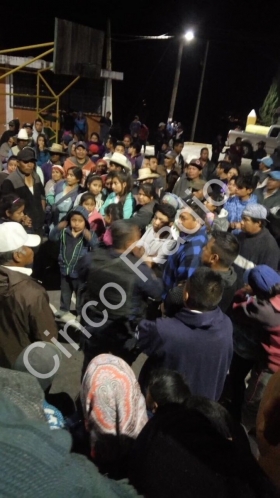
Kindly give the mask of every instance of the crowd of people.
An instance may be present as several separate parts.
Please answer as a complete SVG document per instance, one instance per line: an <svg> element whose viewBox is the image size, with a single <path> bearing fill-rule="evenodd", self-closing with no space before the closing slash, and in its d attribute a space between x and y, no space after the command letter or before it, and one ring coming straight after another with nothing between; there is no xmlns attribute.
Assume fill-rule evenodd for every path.
<svg viewBox="0 0 280 498"><path fill-rule="evenodd" d="M49 144L41 119L25 124L15 132L12 121L1 140L0 205L0 397L0 445L3 455L0 488L1 496L41 496L152 497L277 497L280 491L280 183L279 150L269 157L261 143L252 160L252 170L244 173L242 166L242 144L239 139L219 158L219 143L214 149L210 160L208 148L203 148L199 156L185 162L181 123L159 123L154 154L145 154L148 128L135 116L121 142L110 134L110 112L101 121L101 136L94 131L89 137L83 114L79 113L72 129L63 132L60 143ZM51 388L63 355L69 356L63 341L83 351L80 394L74 401L66 392L52 393ZM55 313L50 306L46 283L51 275L60 276L60 308ZM142 352L147 356L137 380L132 365ZM68 325L75 329L76 343L67 334Z"/></svg>

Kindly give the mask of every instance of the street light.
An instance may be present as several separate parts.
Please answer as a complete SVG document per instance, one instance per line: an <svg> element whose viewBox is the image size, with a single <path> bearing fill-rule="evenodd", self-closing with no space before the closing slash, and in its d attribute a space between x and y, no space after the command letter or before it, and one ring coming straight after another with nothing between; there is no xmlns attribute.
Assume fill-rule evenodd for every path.
<svg viewBox="0 0 280 498"><path fill-rule="evenodd" d="M192 30L188 30L185 34L184 36L185 40L189 42L193 40L194 38L194 32Z"/></svg>
<svg viewBox="0 0 280 498"><path fill-rule="evenodd" d="M179 46L178 54L177 63L174 80L174 82L171 100L170 104L169 115L169 119L173 119L174 110L175 106L178 87L180 74L181 63L184 44L187 40L187 42L191 42L194 38L194 33L192 30L188 30L181 38Z"/></svg>

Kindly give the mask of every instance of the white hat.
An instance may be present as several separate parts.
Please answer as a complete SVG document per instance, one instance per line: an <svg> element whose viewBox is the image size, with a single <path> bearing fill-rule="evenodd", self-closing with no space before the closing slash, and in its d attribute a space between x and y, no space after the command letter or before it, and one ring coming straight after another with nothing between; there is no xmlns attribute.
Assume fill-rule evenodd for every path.
<svg viewBox="0 0 280 498"><path fill-rule="evenodd" d="M35 247L39 245L41 241L40 237L37 235L29 235L25 230L21 224L16 222L7 222L0 225L0 253L3 253L19 249L23 246L31 247Z"/></svg>
<svg viewBox="0 0 280 498"><path fill-rule="evenodd" d="M112 162L122 167L128 171L130 172L131 170L131 163L128 163L127 157L122 154L118 152L114 152L111 158L110 157L110 162ZM106 157L105 159L107 159ZM130 164L130 166L128 165Z"/></svg>
<svg viewBox="0 0 280 498"><path fill-rule="evenodd" d="M137 180L140 181L146 180L147 179L158 178L159 176L159 174L153 173L152 172L150 169L151 168L140 168L138 171L138 176Z"/></svg>
<svg viewBox="0 0 280 498"><path fill-rule="evenodd" d="M24 140L28 141L29 139L27 132L25 128L21 128L23 129L20 129L18 135L15 137L19 140Z"/></svg>

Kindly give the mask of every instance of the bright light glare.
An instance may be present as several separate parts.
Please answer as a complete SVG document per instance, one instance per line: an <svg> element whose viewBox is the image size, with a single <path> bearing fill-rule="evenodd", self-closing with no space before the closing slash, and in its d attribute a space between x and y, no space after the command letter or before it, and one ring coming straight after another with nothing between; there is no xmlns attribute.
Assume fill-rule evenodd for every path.
<svg viewBox="0 0 280 498"><path fill-rule="evenodd" d="M192 41L194 38L194 32L191 30L190 30L186 32L184 36L187 41Z"/></svg>

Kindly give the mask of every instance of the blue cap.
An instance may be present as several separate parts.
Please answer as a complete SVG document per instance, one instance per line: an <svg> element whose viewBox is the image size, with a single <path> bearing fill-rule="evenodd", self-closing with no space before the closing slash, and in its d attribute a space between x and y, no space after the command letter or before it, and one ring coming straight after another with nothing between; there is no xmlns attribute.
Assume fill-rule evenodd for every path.
<svg viewBox="0 0 280 498"><path fill-rule="evenodd" d="M69 212L67 216L67 220L70 221L71 217L75 214L77 214L81 215L84 219L86 223L86 228L89 229L90 229L90 225L88 219L88 211L82 206L76 206Z"/></svg>
<svg viewBox="0 0 280 498"><path fill-rule="evenodd" d="M245 272L243 276L244 282L250 285L254 291L259 292L269 293L272 287L277 284L280 284L280 275L273 269L266 265L258 265L252 269Z"/></svg>
<svg viewBox="0 0 280 498"><path fill-rule="evenodd" d="M260 163L266 164L264 165L269 168L272 167L273 163L273 161L271 157L270 156L266 156L261 159L256 160Z"/></svg>
<svg viewBox="0 0 280 498"><path fill-rule="evenodd" d="M276 180L280 181L280 170L277 170L269 172L269 176L275 180Z"/></svg>
<svg viewBox="0 0 280 498"><path fill-rule="evenodd" d="M259 220L266 220L267 214L267 209L263 206L260 204L248 204L244 209L242 213L242 215Z"/></svg>

